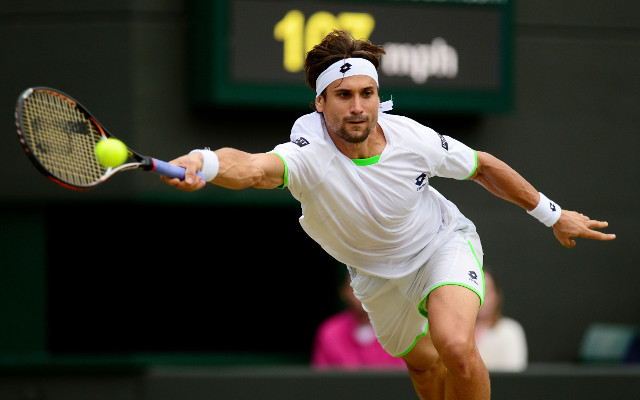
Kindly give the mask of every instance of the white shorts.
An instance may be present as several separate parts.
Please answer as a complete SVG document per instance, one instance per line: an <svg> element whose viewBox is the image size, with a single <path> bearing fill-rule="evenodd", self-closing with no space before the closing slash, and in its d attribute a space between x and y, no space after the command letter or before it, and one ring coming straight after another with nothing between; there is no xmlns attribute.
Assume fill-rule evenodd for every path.
<svg viewBox="0 0 640 400"><path fill-rule="evenodd" d="M390 279L367 275L349 266L351 285L357 298L362 302L381 345L391 355L401 357L410 351L418 339L427 333L428 323L425 304L428 296L436 287L447 285L459 285L474 291L479 297L482 305L484 294L484 279L482 270L483 254L481 243L473 225L467 225L461 230L454 231L446 242L429 260L426 264L405 277Z"/></svg>

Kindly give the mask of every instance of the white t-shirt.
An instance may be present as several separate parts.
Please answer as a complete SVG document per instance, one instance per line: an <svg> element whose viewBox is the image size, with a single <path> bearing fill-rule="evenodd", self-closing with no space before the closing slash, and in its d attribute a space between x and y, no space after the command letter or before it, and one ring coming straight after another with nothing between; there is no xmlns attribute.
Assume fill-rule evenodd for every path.
<svg viewBox="0 0 640 400"><path fill-rule="evenodd" d="M522 371L527 368L528 358L528 349L525 332L520 323L510 318L502 317L495 326L488 330L481 333L476 342L481 356L486 366L489 371L518 372Z"/></svg>
<svg viewBox="0 0 640 400"><path fill-rule="evenodd" d="M444 136L406 117L380 113L378 120L386 139L386 146L380 156L364 160L351 160L339 151L327 133L322 114L314 112L298 119L292 128L291 142L278 145L272 150L283 159L286 165L285 182L293 196L302 204L300 224L308 235L317 242L332 256L341 262L370 274L387 278L402 277L422 266L455 228L458 219L463 218L456 206L429 185L429 178L438 176L464 180L472 175L476 166L476 152L455 139Z"/></svg>

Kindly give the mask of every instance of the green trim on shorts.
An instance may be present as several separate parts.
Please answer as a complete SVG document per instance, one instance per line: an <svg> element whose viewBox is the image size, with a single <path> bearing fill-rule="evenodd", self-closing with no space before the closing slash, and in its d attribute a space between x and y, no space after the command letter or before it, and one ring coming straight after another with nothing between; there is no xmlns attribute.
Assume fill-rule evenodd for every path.
<svg viewBox="0 0 640 400"><path fill-rule="evenodd" d="M418 312L426 318L428 318L426 307L427 300L431 292L436 289L443 286L459 286L464 287L476 293L480 300L480 305L481 307L485 299L480 294L477 289L471 286L457 282L446 282L433 287L418 304ZM484 293L485 285L484 272L482 266L470 241L467 242L478 265L481 272L481 283ZM401 357L409 353L414 347L418 340L426 335L429 327L428 320L424 333L417 336L412 344L406 351L395 357Z"/></svg>
<svg viewBox="0 0 640 400"><path fill-rule="evenodd" d="M472 244L468 239L467 243L468 243L474 257L475 258L478 265L481 271L483 270L483 268L474 249Z"/></svg>
<svg viewBox="0 0 640 400"><path fill-rule="evenodd" d="M470 241L467 241L476 260L480 269L482 282L483 294L485 291L485 285L484 272L483 267L480 262L474 248ZM483 296L481 297L480 298L480 305L481 307L484 302L484 296Z"/></svg>
<svg viewBox="0 0 640 400"><path fill-rule="evenodd" d="M474 149L473 151L474 155L474 162L475 164L473 169L470 175L463 179L463 180L467 180L476 172L478 165L478 160L477 153Z"/></svg>
<svg viewBox="0 0 640 400"><path fill-rule="evenodd" d="M445 282L431 289L431 290L423 299L420 303L423 306L419 310L419 312L428 319L427 313L425 308L424 310L424 305L430 293L434 290L440 287L445 286L459 286L464 287L472 291L477 294L480 300L480 306L482 306L484 300L476 288L472 287L472 286L456 282ZM482 284L484 289L484 277L482 277Z"/></svg>
<svg viewBox="0 0 640 400"><path fill-rule="evenodd" d="M283 184L282 184L276 188L278 189L284 189L288 184L288 166L285 160L280 154L274 152L270 152L267 154L274 154L278 156L280 158L284 165L284 167Z"/></svg>
<svg viewBox="0 0 640 400"><path fill-rule="evenodd" d="M429 325L427 321L427 323L424 332L416 337L414 341L408 349L404 352L398 355L392 357L402 357L409 353L412 350L419 339L427 335Z"/></svg>

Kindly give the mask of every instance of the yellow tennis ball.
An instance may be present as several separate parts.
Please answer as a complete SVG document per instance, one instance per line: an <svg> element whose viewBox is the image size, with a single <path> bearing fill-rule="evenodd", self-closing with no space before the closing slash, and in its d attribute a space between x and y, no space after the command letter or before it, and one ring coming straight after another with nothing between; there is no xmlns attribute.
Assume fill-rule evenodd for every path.
<svg viewBox="0 0 640 400"><path fill-rule="evenodd" d="M105 167L116 167L123 164L126 160L128 156L128 152L125 144L119 140L114 138L107 138L99 141L96 145L94 151L98 162Z"/></svg>

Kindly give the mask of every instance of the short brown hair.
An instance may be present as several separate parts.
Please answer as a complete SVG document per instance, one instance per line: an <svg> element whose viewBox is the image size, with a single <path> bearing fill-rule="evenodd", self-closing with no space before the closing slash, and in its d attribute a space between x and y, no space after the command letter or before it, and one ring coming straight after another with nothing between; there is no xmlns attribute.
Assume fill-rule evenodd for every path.
<svg viewBox="0 0 640 400"><path fill-rule="evenodd" d="M304 67L306 76L306 82L315 92L317 78L323 71L336 61L347 58L363 58L371 62L378 69L380 57L386 52L382 47L373 44L367 40L356 40L348 31L340 30L335 30L330 33L317 45L312 48L307 54Z"/></svg>

